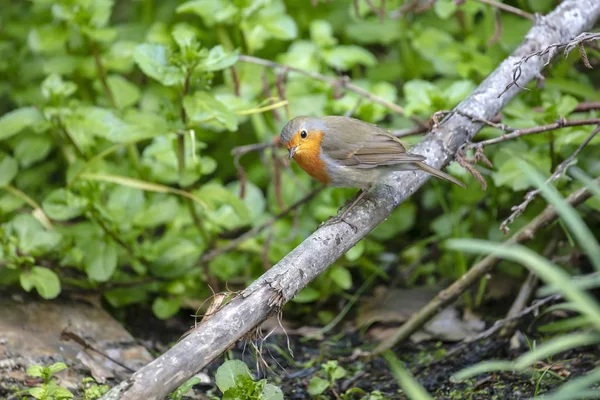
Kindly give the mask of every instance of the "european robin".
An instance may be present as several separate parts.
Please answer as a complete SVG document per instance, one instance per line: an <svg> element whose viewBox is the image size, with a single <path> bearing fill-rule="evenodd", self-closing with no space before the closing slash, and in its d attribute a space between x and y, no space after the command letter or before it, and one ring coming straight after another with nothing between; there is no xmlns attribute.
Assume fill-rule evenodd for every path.
<svg viewBox="0 0 600 400"><path fill-rule="evenodd" d="M331 116L317 117L299 116L290 120L281 131L280 140L289 151L289 157L294 159L302 169L312 177L324 184L336 187L359 188L363 191L340 218L342 218L379 179L382 174L397 171L415 170L419 169L439 178L444 179L464 188L464 184L455 178L439 170L424 163L425 157L410 153L402 142L387 131L375 125L353 118L341 116Z"/></svg>

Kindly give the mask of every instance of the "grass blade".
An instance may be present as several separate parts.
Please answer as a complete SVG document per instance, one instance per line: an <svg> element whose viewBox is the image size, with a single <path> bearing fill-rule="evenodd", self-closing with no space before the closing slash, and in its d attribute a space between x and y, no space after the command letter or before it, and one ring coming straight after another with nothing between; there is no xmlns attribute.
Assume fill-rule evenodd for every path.
<svg viewBox="0 0 600 400"><path fill-rule="evenodd" d="M519 164L529 179L539 190L548 203L553 205L556 209L558 214L568 227L590 259L596 270L600 271L600 246L592 233L576 210L568 204L560 194L555 187L546 183L542 176L526 162L522 161Z"/></svg>
<svg viewBox="0 0 600 400"><path fill-rule="evenodd" d="M403 366L401 361L390 351L386 351L383 355L389 366L393 375L408 398L412 400L434 400L428 393Z"/></svg>

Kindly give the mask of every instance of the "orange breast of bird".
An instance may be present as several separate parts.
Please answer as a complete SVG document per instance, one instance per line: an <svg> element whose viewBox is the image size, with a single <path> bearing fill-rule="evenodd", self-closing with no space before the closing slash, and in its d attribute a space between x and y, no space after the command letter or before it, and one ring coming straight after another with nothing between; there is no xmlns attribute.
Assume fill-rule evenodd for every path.
<svg viewBox="0 0 600 400"><path fill-rule="evenodd" d="M326 164L321 157L321 144L324 134L323 132L315 132L313 137L302 145L296 153L294 157L295 160L302 169L313 178L326 185L330 183L330 178L326 170Z"/></svg>

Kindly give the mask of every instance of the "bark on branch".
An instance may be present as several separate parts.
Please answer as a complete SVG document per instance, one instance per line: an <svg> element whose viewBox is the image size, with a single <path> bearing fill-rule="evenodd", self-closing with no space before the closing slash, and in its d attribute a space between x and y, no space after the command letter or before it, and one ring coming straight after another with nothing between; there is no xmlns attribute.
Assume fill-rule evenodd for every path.
<svg viewBox="0 0 600 400"><path fill-rule="evenodd" d="M277 311L303 288L386 218L401 203L422 186L429 177L426 173L410 171L391 174L345 217L355 228L344 222L324 224L278 263L233 300L172 348L103 396L104 400L121 399L138 400L162 399L214 359L243 336L249 333L271 314ZM591 27L600 16L600 2L596 0L565 0L550 14L537 20L523 42L470 96L457 106L458 113L450 114L411 151L426 156L428 164L439 168L450 161L460 146L473 138L483 125L462 115L466 114L490 121L521 89L516 85L507 90L501 98L497 97L513 79L514 65L525 56L556 43L566 42ZM534 57L521 65L521 74L518 80L519 86L523 86L539 75L545 60Z"/></svg>

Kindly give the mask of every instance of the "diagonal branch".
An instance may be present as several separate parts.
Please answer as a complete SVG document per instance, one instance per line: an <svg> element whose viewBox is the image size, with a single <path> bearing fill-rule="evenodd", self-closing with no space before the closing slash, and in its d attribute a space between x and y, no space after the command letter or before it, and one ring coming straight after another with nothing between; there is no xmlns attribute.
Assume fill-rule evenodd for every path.
<svg viewBox="0 0 600 400"><path fill-rule="evenodd" d="M183 383L256 327L269 316L280 311L282 306L392 213L394 209L422 186L430 176L417 170L390 174L344 218L349 222L325 223L291 252L244 291L168 351L104 395L102 400L123 399L160 399ZM516 86L511 87L500 97L498 96L511 80L515 63L526 55L557 42L567 41L590 27L600 16L600 3L596 0L565 0L550 14L538 19L521 45L488 76L474 92L457 107L457 112L448 116L411 151L425 156L429 165L440 168L449 162L459 147L472 139L483 126L482 122L475 122L460 113L464 113L489 121L522 89ZM544 65L544 60L535 57L521 64L520 83L524 84L537 77Z"/></svg>

